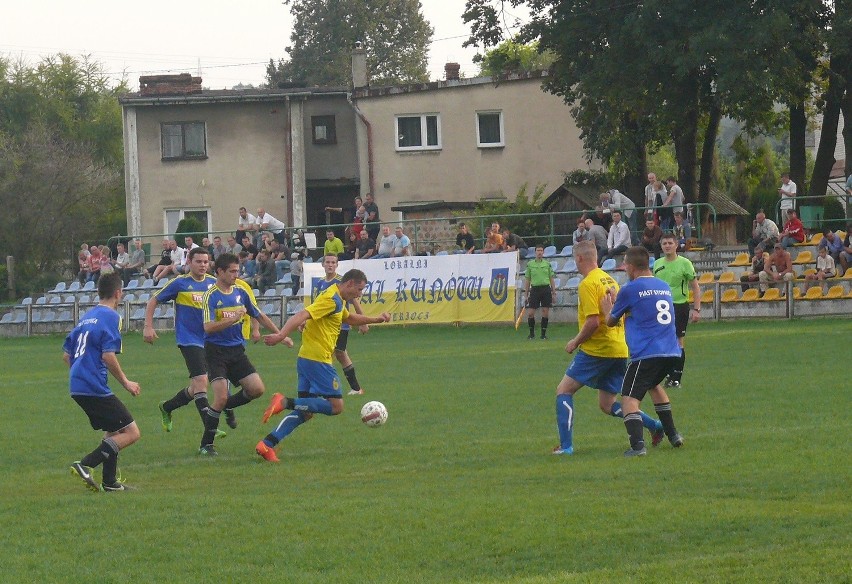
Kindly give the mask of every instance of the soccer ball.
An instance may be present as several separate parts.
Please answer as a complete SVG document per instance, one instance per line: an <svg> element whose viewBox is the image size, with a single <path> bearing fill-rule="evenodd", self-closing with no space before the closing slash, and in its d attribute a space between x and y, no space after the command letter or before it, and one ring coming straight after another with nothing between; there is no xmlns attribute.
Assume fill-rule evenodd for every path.
<svg viewBox="0 0 852 584"><path fill-rule="evenodd" d="M365 403L361 410L361 419L363 423L370 427L377 427L382 425L387 421L388 415L387 409L385 407L381 402L375 401Z"/></svg>

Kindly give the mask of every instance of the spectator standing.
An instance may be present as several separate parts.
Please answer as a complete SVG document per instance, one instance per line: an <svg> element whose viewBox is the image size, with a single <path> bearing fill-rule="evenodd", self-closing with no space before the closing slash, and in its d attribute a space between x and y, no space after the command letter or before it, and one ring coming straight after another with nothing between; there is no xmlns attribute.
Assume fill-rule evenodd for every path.
<svg viewBox="0 0 852 584"><path fill-rule="evenodd" d="M253 239L256 228L257 220L255 216L247 212L246 207L239 207L239 215L238 224L236 230L236 241L242 241L244 236L248 236Z"/></svg>
<svg viewBox="0 0 852 584"><path fill-rule="evenodd" d="M653 218L649 218L646 220L645 227L641 239L641 245L656 259L662 255L662 249L660 244L660 240L663 234L662 229L654 222Z"/></svg>
<svg viewBox="0 0 852 584"><path fill-rule="evenodd" d="M256 219L256 223L258 230L271 232L277 241L282 242L286 240L286 233L285 235L286 226L283 222L265 212L265 208L258 208L258 214Z"/></svg>
<svg viewBox="0 0 852 584"><path fill-rule="evenodd" d="M469 231L468 226L464 223L459 223L459 232L456 237L456 244L460 250L467 254L473 253L475 249L475 243L473 235Z"/></svg>
<svg viewBox="0 0 852 584"><path fill-rule="evenodd" d="M395 239L392 253L392 257L400 257L412 255L410 238L404 234L402 226L397 226L395 229Z"/></svg>
<svg viewBox="0 0 852 584"><path fill-rule="evenodd" d="M623 219L627 224L632 233L638 230L636 222L635 204L632 200L617 189L612 189L600 195L600 200L603 207L611 209L609 211L617 210L621 211Z"/></svg>
<svg viewBox="0 0 852 584"><path fill-rule="evenodd" d="M606 254L607 248L607 242L608 234L604 228L600 225L593 223L593 220L589 218L585 220L585 224L587 232L586 236L586 240L591 241L595 244L598 256L602 256Z"/></svg>
<svg viewBox="0 0 852 584"><path fill-rule="evenodd" d="M778 192L781 198L780 203L780 210L783 215L786 211L795 209L795 201L797 193L797 184L791 180L789 173L782 173L782 185L779 187Z"/></svg>
<svg viewBox="0 0 852 584"><path fill-rule="evenodd" d="M664 231L670 229L673 223L674 212L683 212L683 205L685 201L684 193L679 185L678 185L674 176L670 176L665 180L668 188L668 195L662 203L662 208L666 209L666 221L661 221L661 226Z"/></svg>
<svg viewBox="0 0 852 584"><path fill-rule="evenodd" d="M607 232L608 232L613 221L611 213L608 209L604 209L601 205L595 206L595 214L591 216L592 221L597 225L599 225Z"/></svg>
<svg viewBox="0 0 852 584"><path fill-rule="evenodd" d="M654 209L662 203L662 199L661 198L657 204L657 191L654 185L659 182L657 179L656 174L652 172L653 173L648 173L647 178L648 183L645 187L644 192L644 206L646 207L645 211L646 219L649 215L654 216Z"/></svg>
<svg viewBox="0 0 852 584"><path fill-rule="evenodd" d="M303 274L303 260L298 252L291 252L290 270L292 282L292 295L296 296L301 287L301 281Z"/></svg>
<svg viewBox="0 0 852 584"><path fill-rule="evenodd" d="M762 252L767 248L772 248L778 240L779 232L777 225L770 219L766 218L764 211L762 209L756 214L756 218L753 224L753 228L752 237L748 243L749 254L753 257L756 251Z"/></svg>
<svg viewBox="0 0 852 584"><path fill-rule="evenodd" d="M379 209L375 201L372 193L367 193L364 201L365 214L364 223L371 239L378 240L381 221L379 214Z"/></svg>
<svg viewBox="0 0 852 584"><path fill-rule="evenodd" d="M779 235L779 239L782 246L785 250L797 243L803 242L805 238L804 233L804 228L802 223L798 218L795 209L788 209L786 212L787 218L782 231Z"/></svg>
<svg viewBox="0 0 852 584"><path fill-rule="evenodd" d="M614 256L624 253L631 246L631 240L629 228L621 219L621 213L617 210L612 212L613 223L610 228L607 240L607 252L605 256L601 258L601 266L606 259L614 258Z"/></svg>
<svg viewBox="0 0 852 584"><path fill-rule="evenodd" d="M525 290L525 296L527 300L527 320L530 332L527 338L531 340L535 338L535 316L538 308L542 308L541 333L541 339L546 341L549 318L549 311L555 300L556 294L555 273L549 261L543 259L544 249L543 245L537 245L535 249L535 259L527 262L525 277L526 281Z"/></svg>
<svg viewBox="0 0 852 584"><path fill-rule="evenodd" d="M685 219L684 214L680 211L675 211L673 216L674 222L672 226L672 231L677 240L678 251L685 251L687 246L687 241L692 237L692 228L689 222Z"/></svg>

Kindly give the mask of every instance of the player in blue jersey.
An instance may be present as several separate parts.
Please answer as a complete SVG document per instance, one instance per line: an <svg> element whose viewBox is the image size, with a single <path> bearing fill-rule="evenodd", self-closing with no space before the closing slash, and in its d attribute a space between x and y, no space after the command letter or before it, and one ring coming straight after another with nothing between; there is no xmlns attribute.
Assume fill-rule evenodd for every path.
<svg viewBox="0 0 852 584"><path fill-rule="evenodd" d="M136 423L124 404L111 391L107 383L107 371L134 397L140 393L140 384L127 378L120 365L116 355L121 352L122 341L120 332L121 320L117 310L123 296L121 275L116 273L102 275L98 282L99 304L84 315L65 340L63 347L63 357L70 370L70 395L87 415L93 429L105 431L105 435L97 448L71 465L71 473L83 480L87 487L95 491L122 491L129 488L117 479L117 467L119 452L139 440L140 432ZM93 468L103 463L102 481L98 484L93 475Z"/></svg>
<svg viewBox="0 0 852 584"><path fill-rule="evenodd" d="M293 410L262 440L256 444L256 453L269 462L280 462L274 450L277 444L302 424L310 420L315 412L331 416L343 413L343 402L339 379L332 363L332 355L342 322L357 326L364 324L388 322L391 314L383 313L376 317L350 313L346 307L347 302L360 297L367 283L366 275L361 270L353 269L346 272L338 284L334 284L316 298L311 304L288 319L279 333L266 336L263 341L270 346L280 343L293 347L293 341L288 335L298 329L304 328L297 364L298 379L297 398L287 398L280 393L275 393L261 420L266 423L271 416L286 410Z"/></svg>
<svg viewBox="0 0 852 584"><path fill-rule="evenodd" d="M671 444L675 447L683 446L683 438L677 431L673 420L670 401L661 383L680 361L681 351L676 334L674 305L672 301L672 290L666 282L653 276L649 267L649 254L645 248L639 246L628 249L625 258L625 268L631 281L617 292L613 287L601 301L601 307L608 327L620 326L620 317L625 316L626 341L630 352L630 360L622 387L622 404L625 426L629 436L631 448L625 452L625 456L640 456L646 454L641 417L639 413L640 404L646 393L650 393L663 428Z"/></svg>
<svg viewBox="0 0 852 584"><path fill-rule="evenodd" d="M343 372L350 386L349 395L363 395L364 391L357 379L354 365L347 351L348 336L351 326L344 322L341 326L334 351L335 357L343 368ZM312 295L313 299L330 287L341 282L341 276L337 274L337 270L339 261L337 255L325 255L323 261L323 266L326 277L314 283ZM357 314L363 314L358 297L347 301L347 310L353 311ZM369 325L362 325L357 328L361 334L366 334L369 330Z"/></svg>
<svg viewBox="0 0 852 584"><path fill-rule="evenodd" d="M152 296L146 306L143 336L145 342L152 344L159 337L153 327L153 317L157 304L175 301L175 329L177 345L185 361L190 380L189 385L178 391L174 397L159 404L163 429L169 433L172 429L172 411L193 402L197 408L203 425L205 411L209 406L207 393L208 381L208 371L204 345L204 335L202 301L204 293L215 284L216 278L207 273L209 262L209 250L204 247L197 247L190 250L186 260L189 267L189 273L174 278ZM235 419L230 424L233 428L236 424Z"/></svg>
<svg viewBox="0 0 852 584"><path fill-rule="evenodd" d="M205 429L199 454L213 457L217 454L214 444L221 412L225 409L240 407L261 396L265 392L264 383L245 353L243 322L245 314L257 321L275 334L278 329L269 317L260 311L252 295L236 284L239 274L239 261L236 255L224 253L215 260L216 284L207 291L202 299L205 340L205 350L214 397L212 405L205 410L203 416ZM241 387L240 391L228 396L228 381Z"/></svg>

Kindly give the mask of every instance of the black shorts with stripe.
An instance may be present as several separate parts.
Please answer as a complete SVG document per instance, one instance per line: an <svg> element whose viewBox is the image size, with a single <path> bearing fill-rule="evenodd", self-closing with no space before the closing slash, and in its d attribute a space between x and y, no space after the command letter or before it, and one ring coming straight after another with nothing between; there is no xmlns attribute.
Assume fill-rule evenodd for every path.
<svg viewBox="0 0 852 584"><path fill-rule="evenodd" d="M622 396L633 398L641 401L647 392L661 383L672 371L681 358L677 357L655 357L636 360L629 363L622 385Z"/></svg>
<svg viewBox="0 0 852 584"><path fill-rule="evenodd" d="M190 378L208 374L208 367L205 348L196 346L178 346L181 352L185 361Z"/></svg>
<svg viewBox="0 0 852 584"><path fill-rule="evenodd" d="M687 326L689 322L690 308L690 303L684 303L674 304L676 335L679 339L685 337Z"/></svg>
<svg viewBox="0 0 852 584"><path fill-rule="evenodd" d="M335 351L343 352L347 350L348 337L350 329L341 329L336 342Z"/></svg>
<svg viewBox="0 0 852 584"><path fill-rule="evenodd" d="M114 395L110 395L101 397L85 395L73 395L71 396L86 414L93 429L109 432L116 432L133 423L134 419L122 401Z"/></svg>
<svg viewBox="0 0 852 584"><path fill-rule="evenodd" d="M205 348L208 366L208 375L211 382L217 379L226 379L235 385L240 385L241 380L255 373L256 370L246 355L244 345L232 346L224 346L206 342Z"/></svg>

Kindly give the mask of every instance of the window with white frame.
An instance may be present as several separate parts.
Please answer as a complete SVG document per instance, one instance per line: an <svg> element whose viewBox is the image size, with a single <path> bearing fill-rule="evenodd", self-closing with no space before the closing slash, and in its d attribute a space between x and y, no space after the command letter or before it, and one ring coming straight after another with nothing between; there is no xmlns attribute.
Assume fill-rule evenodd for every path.
<svg viewBox="0 0 852 584"><path fill-rule="evenodd" d="M396 127L397 139L396 150L401 151L432 150L441 149L440 118L438 114L419 114L417 115L402 115L396 116Z"/></svg>
<svg viewBox="0 0 852 584"><path fill-rule="evenodd" d="M164 233L174 234L181 220L188 218L192 218L196 219L201 223L203 232L209 231L211 227L212 223L210 215L210 210L206 208L181 208L177 209L164 209Z"/></svg>
<svg viewBox="0 0 852 584"><path fill-rule="evenodd" d="M502 111L481 111L477 113L477 143L480 148L502 147L505 146L503 120L503 115Z"/></svg>
<svg viewBox="0 0 852 584"><path fill-rule="evenodd" d="M167 122L161 124L162 160L168 160L207 159L206 144L206 130L204 122L195 121L193 122Z"/></svg>

